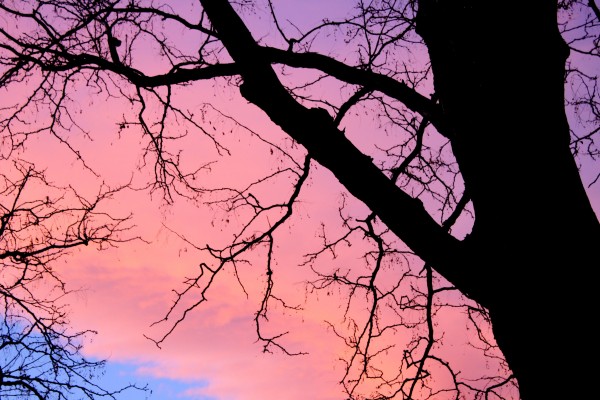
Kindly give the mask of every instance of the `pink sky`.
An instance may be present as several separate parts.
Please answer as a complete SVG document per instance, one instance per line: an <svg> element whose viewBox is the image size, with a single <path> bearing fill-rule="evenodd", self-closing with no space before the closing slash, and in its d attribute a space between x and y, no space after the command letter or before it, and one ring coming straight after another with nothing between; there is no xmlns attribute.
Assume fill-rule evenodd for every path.
<svg viewBox="0 0 600 400"><path fill-rule="evenodd" d="M257 257L256 264L238 271L250 298L245 295L231 271L222 275L209 293L209 301L190 315L159 348L143 336L158 337L170 326L164 324L152 327L152 323L162 318L174 300L172 289L181 289L183 278L195 272L199 262L207 258L170 231L175 230L198 245L226 240L237 225L232 222L230 229L219 224L223 213L180 199L169 206L145 192L125 192L117 196L109 207L120 216L133 211L136 228L131 232L140 235L149 243L138 241L100 252L88 247L75 253L59 268L70 288L84 288L72 301L74 327L97 330L98 334L85 348L85 354L115 363L130 366L136 372L130 378L157 386L159 377L186 383L185 389L176 388L179 396L194 399L244 400L283 398L287 400L344 398L340 382L344 366L339 359L346 350L325 323L325 319L343 327L344 298L334 291L328 296L324 293L309 296L306 302L304 281L312 276L307 267L300 267L304 254L318 249L321 221L332 238L341 227L337 212L342 189L327 171L317 166L295 209L293 220L279 231L277 239L275 274L277 294L292 304L303 305L304 311L284 314L274 310L267 332L291 331L284 341L290 351L306 352L310 354L291 357L279 353L265 354L256 339L253 317L259 306L261 291L264 287L264 260ZM116 141L110 107L95 106L95 112L89 122L93 129L106 133L91 143L81 142L82 151L92 168L101 169L106 180L118 183L128 180L139 153L138 137L134 135ZM211 182L218 177L218 183L243 181L258 176L277 162L263 155L256 140L242 129L231 137L232 161L221 162L206 179ZM468 333L462 315L449 313L438 321L446 336L445 350L464 371L490 368L486 361L465 345ZM47 162L49 175L62 184L75 179L85 193L90 173L78 170L76 161L65 163L69 151L45 138L29 147L29 156L44 160L44 154L55 154ZM324 258L323 269L347 268L360 264L361 246L358 241L353 248L348 248L335 259ZM258 129L268 126L261 115L249 115L236 103L232 107ZM359 216L367 215L359 203L349 208ZM385 360L394 368L394 355Z"/></svg>
<svg viewBox="0 0 600 400"><path fill-rule="evenodd" d="M264 287L264 260L259 250L253 257L254 264L239 270L248 298L230 269L222 274L208 293L209 302L193 312L159 348L143 335L157 338L169 328L168 324L151 325L165 315L174 299L171 289L181 289L183 278L197 271L197 265L207 257L182 240L172 230L201 246L207 243L225 243L239 225L232 215L229 225L223 223L224 213L178 197L172 206L162 203L159 193L123 191L108 206L118 216L133 212L134 234L149 242L138 241L124 244L119 248L98 252L91 248L75 252L59 269L71 289L84 288L72 300L72 321L75 328L97 330L98 334L83 352L89 356L109 359L109 365L127 365L135 369L134 379L151 384L161 377L188 384L177 394L183 398L228 400L301 399L338 400L344 397L338 382L343 376L343 364L338 360L346 349L324 321L328 320L341 326L345 300L335 293L306 297L304 281L312 276L308 267L301 267L304 254L318 249L320 227L323 222L331 238L341 231L337 210L343 190L327 171L317 166L294 209L294 216L277 234L275 274L277 295L305 308L298 313L273 310L272 319L265 329L272 332L291 331L283 341L290 351L306 351L307 355L291 357L279 353L265 354L256 339L253 317L260 304L260 294ZM116 185L128 182L133 173L134 186L149 180L150 169L135 172L141 160L142 135L134 129L126 129L118 135L117 124L128 110L128 102L95 97L92 105L89 100L93 94L80 89L78 96L82 127L93 134L92 143L73 130L68 141L80 150L85 160L102 178L93 178L63 145L48 136L31 140L25 156L48 168L48 176L59 184L73 183L82 193L91 195L102 180ZM194 133L173 146L185 150L183 162L186 166L199 165L218 160L209 173L200 174L205 186L238 186L257 178L281 165L292 165L289 159L276 154L271 157L270 149L245 128L236 126L207 107L207 118L202 124L208 131L214 127L232 154L219 158L207 137ZM254 131L279 143L285 137L265 117L243 101L235 91L208 82L181 92L176 99L190 109L199 111L207 101ZM449 312L439 319L439 329L445 331L444 351L467 373L494 367L465 344L468 336L462 313ZM279 2L281 11L300 25L339 11L342 1L303 1L300 9L291 0ZM363 246L359 243L336 258L323 258L323 269L346 269L360 265ZM368 133L375 129L377 123L368 118L355 118L346 123L348 136L361 139L360 146L372 148ZM283 180L273 186L278 192L263 191L264 198L275 197L282 188L289 191L291 185ZM589 190L594 207L600 213L600 185ZM359 217L367 216L363 206L351 200L349 210ZM297 163L302 163L302 149L289 149ZM273 34L275 27L264 25L264 31ZM393 368L395 353L385 361ZM394 139L381 135L380 143ZM469 230L466 225L459 229L459 235ZM584 176L588 183L591 178L586 169Z"/></svg>

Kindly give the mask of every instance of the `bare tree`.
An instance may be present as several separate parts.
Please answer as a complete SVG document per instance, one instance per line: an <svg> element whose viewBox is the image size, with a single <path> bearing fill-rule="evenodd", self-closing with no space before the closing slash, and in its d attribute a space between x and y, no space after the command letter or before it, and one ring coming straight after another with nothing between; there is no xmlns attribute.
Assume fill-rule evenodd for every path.
<svg viewBox="0 0 600 400"><path fill-rule="evenodd" d="M331 172L349 194L337 210L342 226L334 236L323 227L321 249L307 249L305 263L315 273L307 283L307 293L337 290L346 305L342 325L331 321L331 328L349 347L342 384L349 398L568 398L579 382L591 382L592 374L583 361L596 341L587 323L593 310L591 270L598 264L595 249L600 240L600 226L577 168L598 156L598 98L596 84L599 12L595 2L543 1L507 6L473 0L455 1L358 1L349 13L306 27L284 15L279 2L208 0L181 2L99 1L2 1L1 86L7 90L28 82L29 94L2 111L3 138L15 152L33 135L50 133L86 162L64 133L78 126L71 109L76 86L87 85L108 96L126 98L132 109L119 123L119 129L139 128L145 136L144 161L155 173L149 189L162 191L169 202L182 195L220 209L243 222L229 244L199 245L184 235L180 236L202 254L198 275L189 277L164 319L167 331L155 341L159 346L193 309L205 302L212 283L227 269L235 272L262 256L265 288L255 315L257 335L267 351L301 354L285 345L285 333L267 334L263 329L274 308L299 310L276 290L275 243L279 228L290 223L308 177L320 166ZM178 147L188 132L199 132L217 155L230 155L226 134L233 126L261 144L278 163L270 172L241 186L229 187L199 183L212 162L183 162L184 156L195 149ZM473 345L499 366L496 373L467 376L441 351L443 334L436 328L440 313L460 309L474 331ZM190 90L200 97L202 80L233 88L287 136L280 138L256 130L208 103L190 109L177 95ZM340 270L326 261L359 240L366 246L363 265ZM374 122L369 133L357 131L349 120L363 112ZM379 361L388 355L398 361L395 370L384 369ZM253 18L258 14L270 18L268 35ZM345 202L363 203L370 211L359 214ZM42 109L46 118L32 123L28 113ZM467 234L460 234L458 222L470 225ZM155 63L144 64L150 50Z"/></svg>
<svg viewBox="0 0 600 400"><path fill-rule="evenodd" d="M115 399L117 395L136 386L107 390L97 385L96 378L101 374L105 361L88 360L81 354L82 347L93 331L72 331L69 324L67 302L71 291L53 267L56 261L64 257L75 247L92 245L101 249L125 241L118 236L129 230L128 218L115 218L98 209L100 203L111 197L114 191L104 188L92 202L80 196L73 189L54 186L46 180L44 173L36 170L32 164L20 160L2 161L2 174L0 178L0 291L2 323L0 327L0 397L4 399L66 399L74 397L92 399L108 398Z"/></svg>

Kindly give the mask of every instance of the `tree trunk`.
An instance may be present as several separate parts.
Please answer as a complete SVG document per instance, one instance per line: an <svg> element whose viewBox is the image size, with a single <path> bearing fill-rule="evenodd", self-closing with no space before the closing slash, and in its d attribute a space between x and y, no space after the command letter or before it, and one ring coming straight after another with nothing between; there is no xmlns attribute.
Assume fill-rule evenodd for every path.
<svg viewBox="0 0 600 400"><path fill-rule="evenodd" d="M523 2L513 6L478 0L420 0L416 28L427 44L434 74L436 93L450 126L452 147L472 199L475 212L475 224L471 235L465 240L467 263L478 270L478 284L485 294L474 298L489 309L496 339L518 381L522 400L568 398L577 383L591 382L591 372L586 372L582 360L594 342L585 320L591 318L590 269L598 266L597 247L600 242L600 225L587 196L569 147L569 128L564 109L564 75L568 49L557 29L555 1Z"/></svg>

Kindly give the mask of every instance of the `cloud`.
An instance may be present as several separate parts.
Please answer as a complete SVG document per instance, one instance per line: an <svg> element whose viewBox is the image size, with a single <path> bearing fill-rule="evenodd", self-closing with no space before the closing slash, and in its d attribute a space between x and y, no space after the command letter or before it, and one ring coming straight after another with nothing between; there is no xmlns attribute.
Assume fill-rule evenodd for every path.
<svg viewBox="0 0 600 400"><path fill-rule="evenodd" d="M272 319L264 327L266 335L290 331L281 341L292 351L307 351L309 355L293 356L264 353L256 335L254 317L260 303L256 296L247 297L232 274L224 275L208 293L209 301L191 314L159 348L142 335L157 338L167 330L171 321L152 327L153 322L162 319L174 300L173 288L181 288L181 282L190 260L173 262L175 249L169 250L159 244L150 247L136 246L116 251L112 254L88 253L76 255L60 270L70 287L86 287L71 304L73 325L78 328L98 330L98 334L84 350L88 356L108 359L109 367L114 363L135 368L135 375L141 382L160 383L164 389L169 381L186 383L185 387L178 386L177 396L194 399L244 399L285 398L290 400L311 398L326 399L339 399L340 389L337 383L341 371L334 369L337 363L336 344L332 337L325 336L326 329L316 313L301 314L293 312L286 315L273 310ZM263 282L258 278L246 285L248 291L253 293L262 288Z"/></svg>

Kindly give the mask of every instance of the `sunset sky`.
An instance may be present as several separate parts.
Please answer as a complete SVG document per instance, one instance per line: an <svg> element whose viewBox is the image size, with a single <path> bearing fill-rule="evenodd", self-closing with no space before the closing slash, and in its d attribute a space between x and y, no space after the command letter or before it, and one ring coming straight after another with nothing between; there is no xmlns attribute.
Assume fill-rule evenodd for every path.
<svg viewBox="0 0 600 400"><path fill-rule="evenodd" d="M344 325L345 296L337 290L310 294L304 281L313 277L304 255L320 249L322 228L330 238L343 231L338 209L343 201L356 218L369 215L363 205L344 197L344 190L328 171L316 164L294 210L293 218L277 231L274 270L275 292L291 305L303 306L301 311L273 309L269 323L263 326L268 335L289 331L282 341L289 351L308 353L291 357L280 352L264 353L256 335L254 320L265 285L264 249L257 249L238 270L239 280L230 268L220 275L207 294L209 301L193 311L159 347L146 337L158 339L168 331L174 319L152 325L166 315L175 299L174 290L182 290L185 277L198 273L198 265L210 258L194 247L227 245L245 215L226 214L220 206L201 204L221 196L212 192L198 202L175 195L171 204L165 201L160 191L134 190L152 180L152 166L143 167L146 139L132 123L119 130L119 122L134 115L127 100L109 97L81 84L73 92L74 116L92 140L74 129L64 134L69 143L79 151L90 169L85 169L70 149L50 135L31 137L22 158L36 162L57 185L72 185L82 194L92 197L103 181L115 187L132 181L132 187L117 193L105 207L117 216L132 214L130 236L140 238L100 252L91 247L76 250L56 267L70 289L82 289L69 296L73 329L91 329L98 332L84 348L84 354L92 359L108 359L104 383L111 388L133 383L148 386L153 394L129 391L123 399L263 400L268 399L303 400L341 400L344 394L339 384L345 370L340 358L346 350L325 321ZM196 131L172 144L173 154L183 148L182 165L189 168L211 164L198 178L205 187L241 187L282 166L302 165L304 152L286 142L285 136L262 114L240 97L234 86L219 82L200 82L177 92L173 100L202 116L202 128L216 135L231 152L220 157L210 138ZM465 345L468 335L461 312L448 311L438 324L445 333L444 349L466 373L491 367L474 350ZM346 0L275 1L283 20L290 19L298 29L305 29L323 18L333 18L345 13ZM367 150L395 139L383 133L376 143L370 141L370 132L380 128L372 116L357 113L345 120L343 128ZM345 270L361 264L365 245L356 237L356 246L344 248L341 254L323 256L322 266L329 270ZM262 199L279 199L278 194L289 194L293 180L281 179L270 185L255 188ZM250 23L261 29L254 37L277 34L260 9ZM338 99L352 92L323 84L324 97ZM256 134L287 147L290 156L275 153ZM588 189L594 209L600 215L600 183ZM586 186L594 179L595 170L585 163L582 176ZM457 237L469 231L468 222L455 228ZM174 123L170 126L174 135L185 133ZM148 49L148 71L155 67ZM227 116L234 116L239 124L232 122Z"/></svg>

